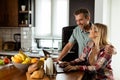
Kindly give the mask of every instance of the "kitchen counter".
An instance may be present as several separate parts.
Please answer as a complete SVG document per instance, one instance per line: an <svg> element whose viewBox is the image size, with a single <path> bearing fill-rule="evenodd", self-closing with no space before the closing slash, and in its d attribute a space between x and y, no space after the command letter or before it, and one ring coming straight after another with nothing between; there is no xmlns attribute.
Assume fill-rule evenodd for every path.
<svg viewBox="0 0 120 80"><path fill-rule="evenodd" d="M44 56L44 52L43 54L42 50L41 50L37 52L23 52L30 57L39 57ZM0 51L0 55L4 55L3 56L5 55L6 56L12 56L18 53L18 51ZM58 53L60 52L56 52L52 54L51 55L52 58L57 58L58 57Z"/></svg>
<svg viewBox="0 0 120 80"><path fill-rule="evenodd" d="M2 51L1 50L0 55L5 55L12 56L18 53L18 51ZM30 57L40 57L42 55L38 54L35 54L28 52L23 52Z"/></svg>

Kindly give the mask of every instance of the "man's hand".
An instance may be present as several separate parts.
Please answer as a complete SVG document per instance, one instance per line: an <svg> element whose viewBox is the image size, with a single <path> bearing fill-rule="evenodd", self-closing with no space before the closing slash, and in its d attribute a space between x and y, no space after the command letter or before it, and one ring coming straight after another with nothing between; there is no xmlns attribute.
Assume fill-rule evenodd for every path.
<svg viewBox="0 0 120 80"><path fill-rule="evenodd" d="M111 54L116 54L116 50L115 50L114 46L110 45L106 45L105 48L105 52Z"/></svg>
<svg viewBox="0 0 120 80"><path fill-rule="evenodd" d="M60 67L64 68L69 65L70 65L70 63L65 61L60 63L59 64Z"/></svg>
<svg viewBox="0 0 120 80"><path fill-rule="evenodd" d="M55 60L53 61L58 63L60 60L56 58L57 59L53 59Z"/></svg>
<svg viewBox="0 0 120 80"><path fill-rule="evenodd" d="M65 72L76 71L74 70L79 70L79 66L75 66L69 65L63 69Z"/></svg>

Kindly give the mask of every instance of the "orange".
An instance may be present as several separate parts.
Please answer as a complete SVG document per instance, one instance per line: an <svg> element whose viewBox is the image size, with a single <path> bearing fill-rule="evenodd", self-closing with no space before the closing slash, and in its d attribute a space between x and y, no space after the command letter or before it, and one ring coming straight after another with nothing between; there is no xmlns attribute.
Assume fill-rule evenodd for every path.
<svg viewBox="0 0 120 80"><path fill-rule="evenodd" d="M42 57L41 56L40 61L43 61L43 63L45 59L46 58Z"/></svg>
<svg viewBox="0 0 120 80"><path fill-rule="evenodd" d="M38 58L31 58L31 63L36 63L38 60Z"/></svg>

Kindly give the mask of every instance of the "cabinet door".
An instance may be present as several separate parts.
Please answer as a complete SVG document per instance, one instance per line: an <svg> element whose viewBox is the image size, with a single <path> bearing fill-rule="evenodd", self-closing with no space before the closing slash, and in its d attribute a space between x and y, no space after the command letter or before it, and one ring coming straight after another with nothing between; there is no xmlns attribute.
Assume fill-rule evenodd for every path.
<svg viewBox="0 0 120 80"><path fill-rule="evenodd" d="M0 3L0 27L3 27L5 23L5 16L4 18L5 14L5 7L6 9L5 5L5 1L3 0L1 0Z"/></svg>
<svg viewBox="0 0 120 80"><path fill-rule="evenodd" d="M30 2L32 1L30 0L0 0L0 12L1 10L0 15L0 27L27 27L31 25L32 24L31 19L31 14L32 10L31 12L31 6L34 4ZM22 11L21 8L22 5L25 5L26 7L25 11Z"/></svg>
<svg viewBox="0 0 120 80"><path fill-rule="evenodd" d="M7 26L12 27L17 27L18 25L18 0L7 0L7 6L6 4L7 8Z"/></svg>
<svg viewBox="0 0 120 80"><path fill-rule="evenodd" d="M18 0L0 0L0 12L1 10L0 15L0 27L14 27L18 26Z"/></svg>

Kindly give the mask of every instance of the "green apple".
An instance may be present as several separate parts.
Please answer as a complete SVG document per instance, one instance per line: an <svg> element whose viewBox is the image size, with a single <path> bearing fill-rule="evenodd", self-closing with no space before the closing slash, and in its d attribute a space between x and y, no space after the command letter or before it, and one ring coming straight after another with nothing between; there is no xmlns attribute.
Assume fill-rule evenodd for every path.
<svg viewBox="0 0 120 80"><path fill-rule="evenodd" d="M1 58L0 60L0 65L3 65L4 63L4 62Z"/></svg>

